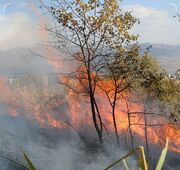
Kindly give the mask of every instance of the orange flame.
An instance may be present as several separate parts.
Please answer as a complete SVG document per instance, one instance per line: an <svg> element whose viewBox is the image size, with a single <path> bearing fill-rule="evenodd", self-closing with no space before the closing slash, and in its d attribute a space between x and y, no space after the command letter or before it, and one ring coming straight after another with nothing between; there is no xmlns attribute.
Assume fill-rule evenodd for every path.
<svg viewBox="0 0 180 170"><path fill-rule="evenodd" d="M152 126L148 126L147 130L148 132L148 141L153 144L157 144L160 145L164 143L166 137L169 137L170 144L169 149L175 152L180 153L180 130L177 126L172 124L170 125L168 121L165 117L153 115L151 118L149 114L148 119L152 119ZM85 124L89 126L93 126L91 115L90 106L84 101L88 100L87 96L77 94L70 89L67 94L66 99L68 101L70 109L69 115L71 118L72 124L80 128ZM113 119L111 111L111 108L105 95L100 89L98 89L96 97L98 101L99 109L103 119L103 121L106 127L110 132L114 131ZM119 133L126 132L129 127L127 111L126 107L126 103L123 101L118 101L116 109L116 121ZM139 115L135 113L131 118L131 124L137 124L131 126L132 132L137 135L144 139L144 125L145 123L143 114ZM129 103L129 112L143 112L143 105L140 103L134 102ZM109 82L107 88L111 89L113 88L109 86L113 85ZM79 84L75 89L81 88ZM131 94L125 93L123 94L127 96ZM66 80L66 83L71 81L70 80ZM108 82L104 82L105 85ZM73 84L78 85L78 84Z"/></svg>

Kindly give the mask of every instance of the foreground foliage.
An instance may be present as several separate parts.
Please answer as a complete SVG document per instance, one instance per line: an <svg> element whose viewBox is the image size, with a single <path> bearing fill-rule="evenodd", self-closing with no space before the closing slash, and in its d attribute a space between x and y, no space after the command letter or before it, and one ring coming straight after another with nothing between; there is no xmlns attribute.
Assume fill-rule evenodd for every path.
<svg viewBox="0 0 180 170"><path fill-rule="evenodd" d="M0 156L0 158L4 159L18 166L28 170L37 170L32 162L27 155L27 153L26 155L23 151L23 156L26 161L27 165L23 165L23 164L17 161L11 159L4 156Z"/></svg>
<svg viewBox="0 0 180 170"><path fill-rule="evenodd" d="M129 153L125 156L118 160L113 163L103 170L109 170L111 169L122 162L123 162L124 166L126 170L129 170L129 168L127 164L126 159L127 158L133 155L135 156L138 152L139 155L138 158L139 166L139 170L148 170L148 165L146 159L145 153L144 151L144 147L140 146L139 147L135 149ZM0 158L10 161L12 163L24 168L28 170L37 170L32 162L28 156L23 152L24 159L26 160L27 165L23 165L23 164L8 158L3 156L0 156ZM166 142L164 149L163 149L158 161L157 165L155 170L161 170L165 161L166 156L167 154L168 148L168 144L169 142L167 137Z"/></svg>
<svg viewBox="0 0 180 170"><path fill-rule="evenodd" d="M103 170L109 170L122 162L123 162L124 165L126 169L127 170L130 168L128 167L126 162L125 159L131 156L136 154L138 152L140 154L138 158L139 162L139 170L148 170L148 166L145 155L144 150L145 149L141 146L138 147L138 148L132 151L122 158L118 160L112 164L110 165L106 168ZM164 149L163 149L158 161L157 166L156 164L156 169L154 170L161 170L165 161L166 156L168 149L168 139L167 137L166 142Z"/></svg>

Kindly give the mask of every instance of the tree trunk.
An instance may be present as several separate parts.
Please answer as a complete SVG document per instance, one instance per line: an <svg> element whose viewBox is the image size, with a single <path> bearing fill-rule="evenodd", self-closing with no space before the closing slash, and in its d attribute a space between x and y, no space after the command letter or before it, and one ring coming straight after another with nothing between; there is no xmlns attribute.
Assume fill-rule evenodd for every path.
<svg viewBox="0 0 180 170"><path fill-rule="evenodd" d="M94 97L92 93L90 91L90 95L89 93L90 97L91 109L93 121L95 128L97 132L100 144L103 144L102 131L99 127L97 121L95 108L94 101Z"/></svg>
<svg viewBox="0 0 180 170"><path fill-rule="evenodd" d="M120 145L119 136L117 126L115 114L115 103L113 104L112 113L113 117L113 121L115 132L117 143L119 147Z"/></svg>
<svg viewBox="0 0 180 170"><path fill-rule="evenodd" d="M131 148L133 151L134 147L134 140L131 128L131 117L129 111L128 111L127 115L128 113L128 120L129 132L131 140Z"/></svg>
<svg viewBox="0 0 180 170"><path fill-rule="evenodd" d="M90 65L90 56L88 59L87 71L88 79L89 93L88 91L91 105L91 109L93 121L95 128L97 132L100 144L103 144L103 139L102 134L103 130L102 125L100 114L98 111L98 108L95 108L99 106L96 105L96 101L95 101L93 88L91 76ZM100 127L99 127L97 119L97 113L99 117L98 117L100 125ZM95 112L97 111L98 113Z"/></svg>
<svg viewBox="0 0 180 170"><path fill-rule="evenodd" d="M145 138L146 146L147 154L149 157L149 149L148 136L148 129L147 122L146 113L144 113L144 124L145 122L144 131Z"/></svg>

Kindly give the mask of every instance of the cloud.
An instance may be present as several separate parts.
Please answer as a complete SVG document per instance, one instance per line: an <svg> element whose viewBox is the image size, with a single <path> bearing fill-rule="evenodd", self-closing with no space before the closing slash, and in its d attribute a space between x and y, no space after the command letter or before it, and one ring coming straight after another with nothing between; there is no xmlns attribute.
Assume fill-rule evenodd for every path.
<svg viewBox="0 0 180 170"><path fill-rule="evenodd" d="M153 8L147 7L140 5L129 5L124 7L125 10L133 11L134 16L135 16L140 19L140 25L136 25L133 29L132 33L138 33L140 36L140 40L141 42L145 42L156 43L173 45L174 44L180 44L180 30L179 32L180 26L180 22L174 19L172 15L165 11L160 10Z"/></svg>
<svg viewBox="0 0 180 170"><path fill-rule="evenodd" d="M177 11L178 13L178 6L174 3L169 3L169 5L173 7L176 13Z"/></svg>
<svg viewBox="0 0 180 170"><path fill-rule="evenodd" d="M35 46L40 42L39 29L37 22L36 22L26 14L21 12L22 13L14 13L10 15L0 15L0 34L1 32L0 41L0 50L6 50L21 47L31 47Z"/></svg>
<svg viewBox="0 0 180 170"><path fill-rule="evenodd" d="M140 25L136 25L133 30L133 33L137 33L141 36L139 40L142 42L158 43L169 44L180 44L180 33L179 29L180 27L180 23L171 16L168 12L140 5L127 5L129 6L124 6L125 10L133 11L133 14L140 19L141 23ZM12 14L6 15L0 14L0 34L1 32L0 41L0 50L6 50L14 48L23 47L32 47L38 44L43 41L43 33L39 29L39 20L33 18L28 14L21 12L17 12Z"/></svg>

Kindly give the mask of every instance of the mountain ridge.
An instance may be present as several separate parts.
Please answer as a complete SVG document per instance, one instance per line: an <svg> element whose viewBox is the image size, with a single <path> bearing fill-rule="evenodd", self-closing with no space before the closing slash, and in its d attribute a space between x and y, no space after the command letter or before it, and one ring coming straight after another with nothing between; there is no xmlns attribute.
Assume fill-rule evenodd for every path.
<svg viewBox="0 0 180 170"><path fill-rule="evenodd" d="M13 49L4 51L0 51L0 75L10 76L16 74L20 73L21 74L25 73L36 74L48 74L54 72L52 65L50 65L46 59L35 55L35 54L31 53L29 49L25 48L17 48ZM180 68L180 44L175 45L157 44L145 43L141 43L140 46L142 50L142 54L148 47L152 47L149 50L151 55L156 58L162 67L169 73L173 73L178 69ZM35 47L30 49L37 51L39 51L43 55L44 51L43 50L45 49L41 48Z"/></svg>
<svg viewBox="0 0 180 170"><path fill-rule="evenodd" d="M180 44L175 45L159 44L143 43L144 44L140 44L142 50L145 51L148 47L152 46L149 50L150 54L157 59L161 66L169 73L173 73L180 68Z"/></svg>

